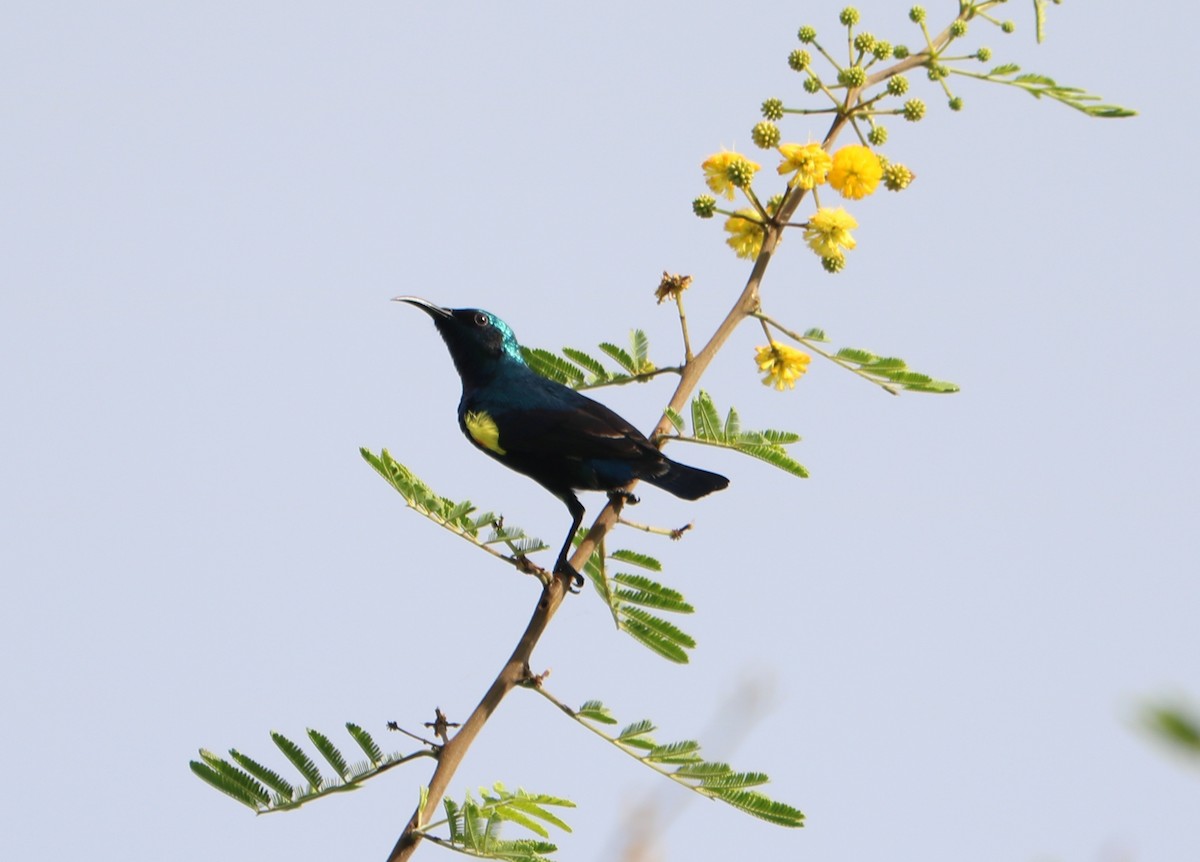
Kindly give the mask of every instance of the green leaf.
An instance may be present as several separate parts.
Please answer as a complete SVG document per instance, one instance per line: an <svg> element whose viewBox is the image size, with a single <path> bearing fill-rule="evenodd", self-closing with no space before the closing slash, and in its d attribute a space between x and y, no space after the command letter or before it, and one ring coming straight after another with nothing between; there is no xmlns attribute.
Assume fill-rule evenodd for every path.
<svg viewBox="0 0 1200 862"><path fill-rule="evenodd" d="M594 381L601 381L609 379L610 374L600 361L583 351L568 347L563 347L562 352L574 362L585 369L593 375Z"/></svg>
<svg viewBox="0 0 1200 862"><path fill-rule="evenodd" d="M1009 63L995 67L986 74L990 77L1005 76L1013 74L1020 71L1020 67L1016 64Z"/></svg>
<svg viewBox="0 0 1200 862"><path fill-rule="evenodd" d="M623 606L621 612L625 623L631 618L648 627L664 638L685 648L693 648L697 645L693 638L669 622L653 615L639 608Z"/></svg>
<svg viewBox="0 0 1200 862"><path fill-rule="evenodd" d="M861 365L865 365L879 360L879 357L868 351L849 347L841 349L835 354L836 358L855 363Z"/></svg>
<svg viewBox="0 0 1200 862"><path fill-rule="evenodd" d="M200 754L205 763L219 774L224 779L241 787L246 794L258 804L265 806L269 805L271 801L270 795L262 784L249 774L236 766L221 758L214 753L205 749L201 749Z"/></svg>
<svg viewBox="0 0 1200 862"><path fill-rule="evenodd" d="M771 446L760 446L745 444L740 444L735 448L739 451L764 461L776 467L801 478L806 478L810 475L805 467L778 448Z"/></svg>
<svg viewBox="0 0 1200 862"><path fill-rule="evenodd" d="M534 372L540 375L572 387L580 385L584 382L584 374L570 362L549 351L539 348L534 349L521 347L522 353L527 363Z"/></svg>
<svg viewBox="0 0 1200 862"><path fill-rule="evenodd" d="M246 787L244 783L218 770L207 763L192 760L188 763L192 772L211 786L253 810L258 810L259 802L256 794Z"/></svg>
<svg viewBox="0 0 1200 862"><path fill-rule="evenodd" d="M820 328L810 328L804 332L804 338L814 341L821 342L828 342L828 338L824 330Z"/></svg>
<svg viewBox="0 0 1200 862"><path fill-rule="evenodd" d="M703 780L731 774L733 769L727 763L703 761L686 764L676 770L675 775L682 777L694 778Z"/></svg>
<svg viewBox="0 0 1200 862"><path fill-rule="evenodd" d="M276 792L282 799L290 801L294 794L294 789L291 783L275 772L236 750L230 749L230 756L240 766L259 781Z"/></svg>
<svg viewBox="0 0 1200 862"><path fill-rule="evenodd" d="M1144 719L1147 727L1162 740L1191 755L1200 755L1200 719L1181 708L1172 706L1152 706L1145 711Z"/></svg>
<svg viewBox="0 0 1200 862"><path fill-rule="evenodd" d="M620 627L636 640L668 660L680 664L686 664L689 660L688 654L680 643L679 638L664 634L658 627L669 626L664 620L650 617L657 624L650 624L636 615L637 608L622 606L622 617L620 621Z"/></svg>
<svg viewBox="0 0 1200 862"><path fill-rule="evenodd" d="M728 440L736 439L740 433L740 423L738 415L735 409L731 407L728 412L723 431L723 439Z"/></svg>
<svg viewBox="0 0 1200 862"><path fill-rule="evenodd" d="M319 790L323 784L323 779L317 767L298 745L276 731L271 731L271 738L282 752L308 782L310 786Z"/></svg>
<svg viewBox="0 0 1200 862"><path fill-rule="evenodd" d="M463 820L461 811L457 803L448 796L443 798L443 807L446 813L447 819L447 827L450 833L450 841L453 843L461 843L463 839Z"/></svg>
<svg viewBox="0 0 1200 862"><path fill-rule="evenodd" d="M711 396L702 389L692 401L692 421L696 437L701 440L722 441L722 425Z"/></svg>
<svg viewBox="0 0 1200 862"><path fill-rule="evenodd" d="M802 438L798 433L766 429L759 433L767 442L777 445L787 445L799 442Z"/></svg>
<svg viewBox="0 0 1200 862"><path fill-rule="evenodd" d="M735 773L730 773L704 778L701 783L704 788L726 788L730 789L764 785L770 781L766 773L756 772L743 772Z"/></svg>
<svg viewBox="0 0 1200 862"><path fill-rule="evenodd" d="M310 739L319 752L339 776L344 779L349 771L345 758L335 745L324 735L310 727L307 732Z"/></svg>
<svg viewBox="0 0 1200 862"><path fill-rule="evenodd" d="M650 363L648 357L648 338L645 332L640 329L635 329L631 331L631 339L632 356L639 373L653 368L653 363Z"/></svg>
<svg viewBox="0 0 1200 862"><path fill-rule="evenodd" d="M599 723L609 725L613 725L617 724L617 720L612 715L610 710L601 702L597 700L589 700L584 703L575 714L578 716Z"/></svg>
<svg viewBox="0 0 1200 862"><path fill-rule="evenodd" d="M629 550L621 549L612 552L609 556L612 559L638 566L653 571L658 572L662 572L662 565L660 561L645 554Z"/></svg>
<svg viewBox="0 0 1200 862"><path fill-rule="evenodd" d="M635 374L639 373L639 368L637 364L627 351L620 347L609 342L604 342L599 345L599 349L616 361L627 371L631 374Z"/></svg>
<svg viewBox="0 0 1200 862"><path fill-rule="evenodd" d="M684 598L681 593L656 582L647 577L628 573L618 573L613 578L614 583L629 588L625 590L618 589L613 592L619 600L680 613L691 613L695 610Z"/></svg>
<svg viewBox="0 0 1200 862"><path fill-rule="evenodd" d="M667 406L663 411L669 422L673 425L677 432L681 434L685 432L685 420L678 412Z"/></svg>
<svg viewBox="0 0 1200 862"><path fill-rule="evenodd" d="M657 746L648 752L643 759L650 762L669 764L686 764L702 762L698 754L700 747L699 742L692 740L686 740Z"/></svg>
<svg viewBox="0 0 1200 862"><path fill-rule="evenodd" d="M756 791L723 791L714 795L722 801L751 815L775 824L790 827L802 827L805 819L803 813L796 809L783 803L777 802Z"/></svg>
<svg viewBox="0 0 1200 862"><path fill-rule="evenodd" d="M617 742L623 743L635 738L641 737L653 732L656 728L650 720L646 719L629 724L621 730L615 738Z"/></svg>

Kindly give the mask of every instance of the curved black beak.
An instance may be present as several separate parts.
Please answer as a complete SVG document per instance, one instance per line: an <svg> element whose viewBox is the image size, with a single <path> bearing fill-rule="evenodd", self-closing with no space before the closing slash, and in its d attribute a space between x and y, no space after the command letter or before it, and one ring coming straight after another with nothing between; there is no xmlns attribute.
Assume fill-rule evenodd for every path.
<svg viewBox="0 0 1200 862"><path fill-rule="evenodd" d="M419 297L411 296L394 296L391 301L403 302L420 308L436 319L437 317L448 318L452 317L451 311Z"/></svg>

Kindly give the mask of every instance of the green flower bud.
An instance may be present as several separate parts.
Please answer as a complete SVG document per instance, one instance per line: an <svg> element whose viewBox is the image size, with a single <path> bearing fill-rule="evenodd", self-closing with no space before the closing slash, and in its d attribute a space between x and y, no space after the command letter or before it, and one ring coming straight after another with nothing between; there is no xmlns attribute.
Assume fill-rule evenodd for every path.
<svg viewBox="0 0 1200 862"><path fill-rule="evenodd" d="M977 50L975 55L978 60L982 62L987 62L991 59L992 53L990 49L985 47L982 47Z"/></svg>
<svg viewBox="0 0 1200 862"><path fill-rule="evenodd" d="M965 35L968 29L966 21L960 20L956 20L950 25L949 29L950 35L954 38L959 38Z"/></svg>
<svg viewBox="0 0 1200 862"><path fill-rule="evenodd" d="M782 101L776 98L769 98L762 103L761 108L761 112L764 118L768 120L775 121L781 120L784 114L784 107Z"/></svg>
<svg viewBox="0 0 1200 862"><path fill-rule="evenodd" d="M864 69L860 66L855 65L841 70L838 74L838 80L840 84L851 87L861 87L866 81L866 74Z"/></svg>
<svg viewBox="0 0 1200 862"><path fill-rule="evenodd" d="M885 60L892 56L893 49L891 44L886 41L880 40L875 42L872 48L872 53L877 60Z"/></svg>
<svg viewBox="0 0 1200 862"><path fill-rule="evenodd" d="M805 80L803 87L806 92L810 94L814 94L820 91L821 87L820 79L814 76L811 76Z"/></svg>
<svg viewBox="0 0 1200 862"><path fill-rule="evenodd" d="M888 135L885 126L877 125L870 129L867 136L868 142L875 146L880 146L886 143Z"/></svg>
<svg viewBox="0 0 1200 862"><path fill-rule="evenodd" d="M767 201L766 208L768 214L773 216L778 212L779 208L782 204L784 196L783 194L775 194Z"/></svg>
<svg viewBox="0 0 1200 862"><path fill-rule="evenodd" d="M920 6L913 6L909 12L909 17L912 22L917 23L922 23L926 18L926 10Z"/></svg>
<svg viewBox="0 0 1200 862"><path fill-rule="evenodd" d="M845 266L845 259L844 255L822 257L821 261L824 269L827 273L835 274L843 270Z"/></svg>
<svg viewBox="0 0 1200 862"><path fill-rule="evenodd" d="M701 218L707 219L712 218L715 212L716 202L714 197L707 195L703 195L693 200L692 205L694 214Z"/></svg>
<svg viewBox="0 0 1200 862"><path fill-rule="evenodd" d="M884 168L883 179L883 183L888 190L897 192L906 189L915 177L914 173L902 164L890 164Z"/></svg>
<svg viewBox="0 0 1200 862"><path fill-rule="evenodd" d="M963 106L963 102L962 98L957 96L951 98L948 103L951 110L956 111L960 111Z"/></svg>
<svg viewBox="0 0 1200 862"><path fill-rule="evenodd" d="M1009 34L1013 33L1016 28L1015 22L1011 20L1007 20L1001 24L1001 29L1003 33Z"/></svg>
<svg viewBox="0 0 1200 862"><path fill-rule="evenodd" d="M789 67L798 72L803 71L808 68L811 62L811 56L808 51L801 49L796 49L789 54L788 61Z"/></svg>
<svg viewBox="0 0 1200 862"><path fill-rule="evenodd" d="M855 49L865 54L871 53L876 43L875 37L869 33L864 32L855 36L853 43Z"/></svg>
<svg viewBox="0 0 1200 862"><path fill-rule="evenodd" d="M730 163L726 169L726 176L733 185L739 188L743 188L750 184L754 174L754 169L746 159L740 158Z"/></svg>
<svg viewBox="0 0 1200 862"><path fill-rule="evenodd" d="M758 123L753 127L751 135L752 139L756 146L762 149L773 149L778 145L781 139L781 134L779 128L773 123L765 120Z"/></svg>
<svg viewBox="0 0 1200 862"><path fill-rule="evenodd" d="M927 67L927 75L930 81L937 81L946 78L949 74L949 70L945 65L934 63Z"/></svg>
<svg viewBox="0 0 1200 862"><path fill-rule="evenodd" d="M903 116L906 121L912 122L916 122L922 119L925 114L926 106L922 100L914 98L907 101L903 107Z"/></svg>
<svg viewBox="0 0 1200 862"><path fill-rule="evenodd" d="M807 44L816 40L817 32L813 26L805 25L800 27L797 35L801 42Z"/></svg>
<svg viewBox="0 0 1200 862"><path fill-rule="evenodd" d="M860 14L856 8L847 6L843 9L839 15L839 21L846 26L852 26L858 23L860 19Z"/></svg>
<svg viewBox="0 0 1200 862"><path fill-rule="evenodd" d="M893 49L892 53L895 58L899 60L903 60L909 56L910 52L907 46L901 45L896 45Z"/></svg>
<svg viewBox="0 0 1200 862"><path fill-rule="evenodd" d="M886 90L889 95L896 96L900 96L907 92L909 87L909 83L906 77L900 73L888 79Z"/></svg>

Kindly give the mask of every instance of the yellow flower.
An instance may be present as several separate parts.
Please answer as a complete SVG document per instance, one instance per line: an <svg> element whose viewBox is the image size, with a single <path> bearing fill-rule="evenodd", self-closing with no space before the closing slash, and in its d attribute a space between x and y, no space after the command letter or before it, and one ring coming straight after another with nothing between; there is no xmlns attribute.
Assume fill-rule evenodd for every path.
<svg viewBox="0 0 1200 862"><path fill-rule="evenodd" d="M873 193L878 186L883 172L878 156L868 147L859 145L851 145L842 148L832 156L832 168L828 175L828 182L846 198L858 200Z"/></svg>
<svg viewBox="0 0 1200 862"><path fill-rule="evenodd" d="M802 144L783 144L778 149L784 158L776 170L782 175L792 172L797 173L789 182L790 186L810 190L826 181L826 176L832 167L832 160L819 143Z"/></svg>
<svg viewBox="0 0 1200 862"><path fill-rule="evenodd" d="M738 153L723 150L711 156L702 163L707 185L715 194L724 195L729 201L734 199L736 187L747 185L754 175L761 167Z"/></svg>
<svg viewBox="0 0 1200 862"><path fill-rule="evenodd" d="M692 282L692 276L678 274L672 275L664 271L660 284L656 290L655 295L659 304L668 299L677 300L684 290L688 288Z"/></svg>
<svg viewBox="0 0 1200 862"><path fill-rule="evenodd" d="M724 228L730 235L726 242L740 258L755 259L761 250L764 236L764 230L758 220L758 216L755 210L748 208L739 210L725 222Z"/></svg>
<svg viewBox="0 0 1200 862"><path fill-rule="evenodd" d="M763 385L772 385L781 392L784 388L794 388L795 382L805 374L811 359L810 355L789 346L772 342L768 345L757 347L755 359L760 371L764 373Z"/></svg>
<svg viewBox="0 0 1200 862"><path fill-rule="evenodd" d="M838 207L837 209L821 208L809 220L804 230L805 241L816 254L823 258L839 258L843 256L842 248L854 249L857 241L851 236L850 231L858 226L857 222L844 208Z"/></svg>

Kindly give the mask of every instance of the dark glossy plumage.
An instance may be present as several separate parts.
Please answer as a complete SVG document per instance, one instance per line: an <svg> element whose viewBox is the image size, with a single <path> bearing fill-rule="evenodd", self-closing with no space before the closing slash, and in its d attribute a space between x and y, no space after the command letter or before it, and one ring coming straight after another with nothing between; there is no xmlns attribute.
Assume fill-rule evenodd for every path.
<svg viewBox="0 0 1200 862"><path fill-rule="evenodd" d="M728 486L726 477L677 463L666 457L635 427L605 406L565 386L534 373L525 362L513 332L500 318L480 309L446 309L417 297L395 297L428 312L446 343L464 387L458 410L460 429L475 446L507 466L535 480L565 503L574 520L555 565L555 571L578 576L567 563L567 554L585 511L575 494L576 490L619 492L633 480L644 481L691 501Z"/></svg>

